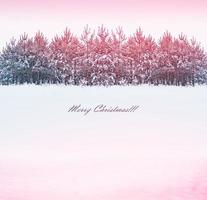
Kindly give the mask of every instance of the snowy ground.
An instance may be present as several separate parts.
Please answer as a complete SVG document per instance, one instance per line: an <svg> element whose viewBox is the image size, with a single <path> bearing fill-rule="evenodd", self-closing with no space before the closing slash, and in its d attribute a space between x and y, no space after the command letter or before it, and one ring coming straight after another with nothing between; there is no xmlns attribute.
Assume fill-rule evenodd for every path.
<svg viewBox="0 0 207 200"><path fill-rule="evenodd" d="M0 86L0 200L121 200L207 200L207 127L206 123L207 105L207 87L152 87L148 86L132 87L90 87L92 88L57 86ZM81 104L89 108L101 103L111 106L116 105L123 106L140 105L139 111L132 113L91 113L86 116L80 113L68 113L68 108L74 104Z"/></svg>

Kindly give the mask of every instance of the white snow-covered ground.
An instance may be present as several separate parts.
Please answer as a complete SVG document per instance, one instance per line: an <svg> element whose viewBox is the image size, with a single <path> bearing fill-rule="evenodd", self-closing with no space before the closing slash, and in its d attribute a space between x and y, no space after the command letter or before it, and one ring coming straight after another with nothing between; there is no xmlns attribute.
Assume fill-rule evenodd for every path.
<svg viewBox="0 0 207 200"><path fill-rule="evenodd" d="M207 200L207 86L187 87L153 87L149 86L127 87L80 87L58 86L0 86L0 200L7 200L120 200ZM85 116L81 113L69 113L68 108L75 104L90 108L100 104L111 106L129 107L133 105L140 105L139 109L133 113L90 113Z"/></svg>

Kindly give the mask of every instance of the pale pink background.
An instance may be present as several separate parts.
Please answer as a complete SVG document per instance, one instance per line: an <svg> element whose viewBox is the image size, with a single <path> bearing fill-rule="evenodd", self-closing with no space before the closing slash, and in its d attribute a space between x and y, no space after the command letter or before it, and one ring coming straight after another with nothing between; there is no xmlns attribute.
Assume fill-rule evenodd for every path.
<svg viewBox="0 0 207 200"><path fill-rule="evenodd" d="M0 200L9 200L107 200L206 200L207 194L207 131L206 120L207 106L206 102L207 98L206 87L149 87L145 86L127 87L114 87L104 88L90 87L86 88L82 87L54 86L20 86L0 87L0 113ZM135 113L90 113L87 117L79 113L67 113L69 106L79 103L87 107L93 107L100 103L110 106L117 105L121 106L140 105L140 110Z"/></svg>
<svg viewBox="0 0 207 200"><path fill-rule="evenodd" d="M21 87L0 87L0 200L7 200L97 200L167 200L205 200L207 195L207 171L206 167L207 155L207 128L206 123L207 103L206 88L158 88L135 88L131 89L105 88L100 89L94 88L51 88L43 87L39 88ZM36 31L41 30L50 40L56 33L60 34L67 25L75 33L79 35L86 24L94 28L102 24L112 29L121 24L127 34L132 34L137 27L141 26L147 34L152 34L157 40L166 29L176 35L183 31L190 37L196 36L197 40L202 42L202 46L207 47L207 1L203 0L181 1L177 0L173 1L140 1L130 0L120 1L70 0L46 1L42 0L30 1L0 0L0 47L1 49L12 36L17 37L24 32L34 35ZM99 102L109 104L120 104L124 105L139 104L143 107L141 111L133 115L91 115L85 118L79 115L68 115L67 110L68 106L75 103L82 103L91 107Z"/></svg>
<svg viewBox="0 0 207 200"><path fill-rule="evenodd" d="M206 49L207 45L206 38L207 32L206 25L207 11L206 13L207 1L203 0L177 0L173 1L167 0L156 0L152 1L146 0L92 0L58 0L60 1L38 0L29 1L23 0L10 0L4 1L0 0L0 26L2 31L0 33L0 47L2 47L12 36L17 37L24 32L34 35L37 30L40 30L45 33L47 37L51 39L56 33L60 34L65 28L67 25L76 34L80 34L86 24L94 28L102 24L103 24L109 28L114 28L120 25L122 26L127 34L132 34L140 25L146 34L151 34L157 39L161 36L164 31L169 30L175 36L181 32L187 34L190 38L194 36L199 40Z"/></svg>

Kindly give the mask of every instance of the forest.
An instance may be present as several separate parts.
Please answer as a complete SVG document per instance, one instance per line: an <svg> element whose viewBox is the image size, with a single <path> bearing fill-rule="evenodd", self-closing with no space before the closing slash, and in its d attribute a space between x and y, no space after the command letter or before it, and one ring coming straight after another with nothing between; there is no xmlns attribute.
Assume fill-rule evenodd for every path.
<svg viewBox="0 0 207 200"><path fill-rule="evenodd" d="M195 39L189 39L183 33L177 37L173 37L170 32L165 32L157 42L152 36L146 36L139 27L133 35L126 36L121 26L113 30L109 30L102 25L95 30L93 30L87 26L83 30L82 34L78 37L71 32L67 27L61 36L56 35L50 42L41 32L37 32L34 37L30 37L25 33L17 40L13 38L5 46L0 53L0 85L21 84L59 84L88 86L99 85L107 86L118 85L138 85L142 84L188 86L187 85L207 84L207 55L205 51Z"/></svg>

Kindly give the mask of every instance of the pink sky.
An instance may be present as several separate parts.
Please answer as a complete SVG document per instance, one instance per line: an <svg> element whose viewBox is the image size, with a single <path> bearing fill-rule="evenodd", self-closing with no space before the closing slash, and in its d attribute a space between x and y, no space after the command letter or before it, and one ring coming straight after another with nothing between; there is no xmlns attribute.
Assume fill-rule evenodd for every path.
<svg viewBox="0 0 207 200"><path fill-rule="evenodd" d="M144 13L147 12L151 12L155 13L159 12L170 13L168 12L174 13L174 12L182 14L190 14L190 15L194 14L196 15L201 14L201 12L205 13L205 7L207 6L207 2L204 0L185 0L181 1L177 0L173 1L167 0L157 0L153 1L141 0L107 0L103 1L97 0L78 0L74 1L70 0L36 0L31 1L27 0L10 0L6 1L2 1L1 6L5 12L5 9L17 12L26 11L33 11L34 13L43 11L48 13L49 12L55 12L66 13L71 12L74 8L84 12L93 11L99 13L100 11L104 12L108 11L112 13L116 13L120 14L121 10L128 14L132 11L136 11Z"/></svg>
<svg viewBox="0 0 207 200"><path fill-rule="evenodd" d="M196 37L198 41L202 43L202 46L206 48L207 44L206 40L207 36L206 21L207 16L205 9L207 6L207 1L203 0L180 1L178 0L173 1L159 0L152 1L138 0L107 0L103 1L93 0L78 0L74 1L70 0L35 0L31 1L25 0L10 0L4 1L0 0L0 26L2 31L0 33L0 47L4 46L10 39L12 37L17 37L24 32L26 32L32 36L40 29L50 40L55 34L61 34L66 27L71 28L73 33L80 34L86 24L93 28L103 24L110 29L119 26L123 26L124 30L127 34L132 34L140 26L146 34L150 34L158 40L167 29L175 36L182 32L188 35L189 38Z"/></svg>

